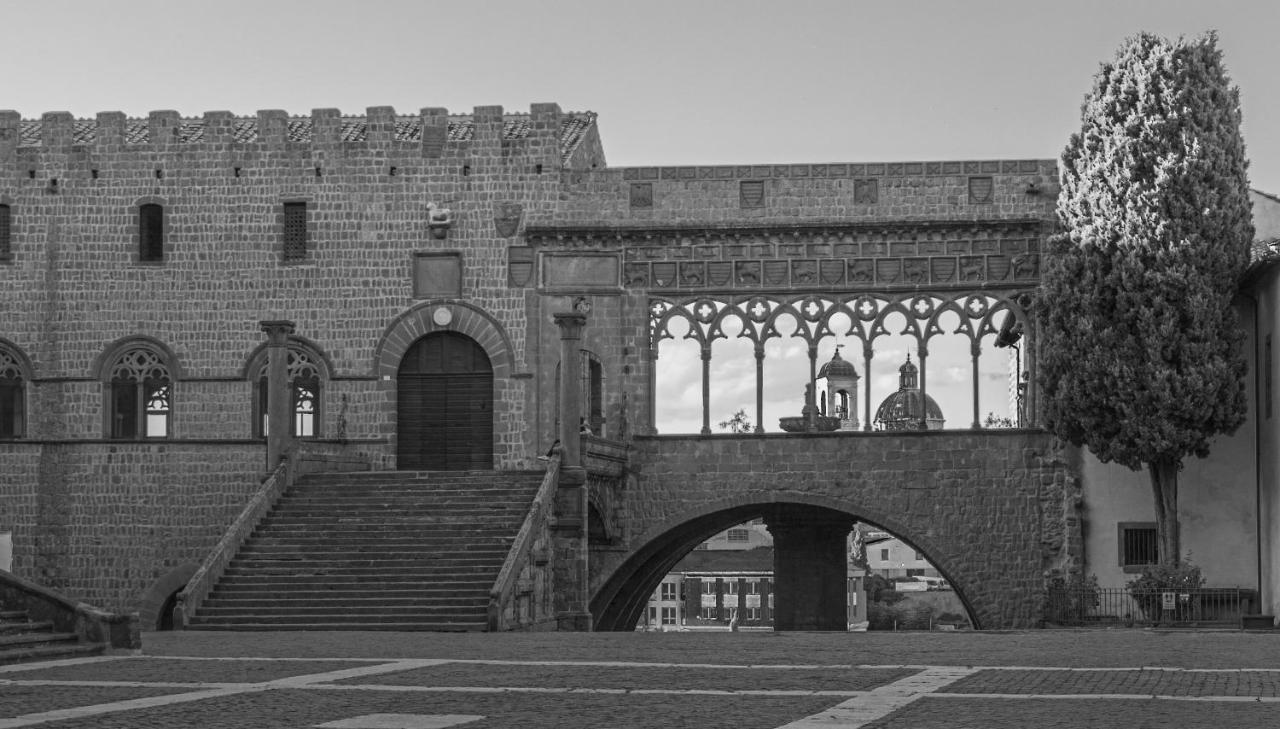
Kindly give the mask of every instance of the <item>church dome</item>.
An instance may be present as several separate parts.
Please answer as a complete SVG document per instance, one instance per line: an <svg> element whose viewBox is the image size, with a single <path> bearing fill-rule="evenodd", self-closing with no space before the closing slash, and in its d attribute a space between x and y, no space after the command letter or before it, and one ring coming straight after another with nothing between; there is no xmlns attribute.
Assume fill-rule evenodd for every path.
<svg viewBox="0 0 1280 729"><path fill-rule="evenodd" d="M859 376L853 364L841 358L838 347L831 360L823 364L817 375L817 379L830 378L859 379Z"/></svg>
<svg viewBox="0 0 1280 729"><path fill-rule="evenodd" d="M932 430L941 429L945 421L941 409L933 398L922 393L917 386L918 368L910 361L909 354L906 363L900 367L900 389L886 398L876 410L874 421L879 428L885 430L922 430L921 419L925 421L925 428Z"/></svg>

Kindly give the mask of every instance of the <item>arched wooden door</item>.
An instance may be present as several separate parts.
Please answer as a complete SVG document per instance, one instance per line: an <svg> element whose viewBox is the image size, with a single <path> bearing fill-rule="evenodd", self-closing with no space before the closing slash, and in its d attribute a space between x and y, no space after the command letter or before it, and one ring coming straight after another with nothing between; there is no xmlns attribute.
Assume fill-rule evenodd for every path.
<svg viewBox="0 0 1280 729"><path fill-rule="evenodd" d="M438 332L424 336L411 346L400 363L397 380L398 396L397 423L397 467L402 470L485 470L493 468L493 376L491 363L485 351L472 338L453 332Z"/></svg>

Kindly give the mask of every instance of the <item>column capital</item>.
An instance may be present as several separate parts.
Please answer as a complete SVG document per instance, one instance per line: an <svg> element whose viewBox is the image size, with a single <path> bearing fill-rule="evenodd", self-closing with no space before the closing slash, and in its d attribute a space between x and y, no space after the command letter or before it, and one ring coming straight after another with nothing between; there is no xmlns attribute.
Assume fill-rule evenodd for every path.
<svg viewBox="0 0 1280 729"><path fill-rule="evenodd" d="M260 328L268 337L269 344L287 344L288 337L295 332L295 322L287 320L261 320L259 323Z"/></svg>
<svg viewBox="0 0 1280 729"><path fill-rule="evenodd" d="M586 324L587 318L586 314L575 312L553 313L554 321L560 329L560 335L562 340L580 339L582 331Z"/></svg>

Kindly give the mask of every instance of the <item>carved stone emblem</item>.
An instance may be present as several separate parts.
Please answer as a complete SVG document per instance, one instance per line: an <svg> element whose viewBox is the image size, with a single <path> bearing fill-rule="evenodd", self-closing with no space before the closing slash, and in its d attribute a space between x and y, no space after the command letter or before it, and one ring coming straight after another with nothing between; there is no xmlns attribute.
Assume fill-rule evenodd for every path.
<svg viewBox="0 0 1280 729"><path fill-rule="evenodd" d="M519 203L509 202L503 202L496 205L494 220L497 233L499 237L511 237L516 233L523 214L523 207Z"/></svg>

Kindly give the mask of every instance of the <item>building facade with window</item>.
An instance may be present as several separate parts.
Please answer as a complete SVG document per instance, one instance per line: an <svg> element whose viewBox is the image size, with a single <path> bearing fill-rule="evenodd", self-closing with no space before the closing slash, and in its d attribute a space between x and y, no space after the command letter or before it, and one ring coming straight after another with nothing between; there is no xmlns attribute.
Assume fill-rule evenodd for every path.
<svg viewBox="0 0 1280 729"><path fill-rule="evenodd" d="M872 280L909 292L931 276L968 277L981 289L989 257L1009 280L1034 281L1040 263L1027 247L1052 217L1053 160L609 169L593 114L537 103L521 114L488 105L458 116L432 107L408 115L380 106L355 116L324 108L299 118L274 110L243 118L219 111L192 118L164 110L136 120L114 111L79 120L59 111L31 120L0 110L0 530L13 532L14 572L108 610L132 609L157 584L182 584L234 520L268 471L263 377L267 364L263 322L293 322L285 346L289 428L295 438L357 454L379 469L522 469L534 467L556 438L561 334L552 318L585 299L592 318L578 345L582 413L565 414L593 433L621 440L653 427L650 289L695 297L761 292L854 291ZM1280 607L1280 470L1271 341L1280 334L1276 198L1255 196L1260 248L1240 301L1251 361L1249 423L1184 468L1181 510L1185 545L1218 585L1260 586L1266 610ZM1112 586L1149 559L1150 491L1145 478L1078 453L1082 534L1046 534L1046 539L1080 539L1087 569ZM716 608L752 609L748 570L689 570L719 580ZM850 238L787 242L770 230L823 234L827 224L844 225ZM972 240L943 241L927 222L973 226ZM758 529L724 533L725 546L756 546ZM619 230L654 239L623 245ZM985 223L1019 237L989 237ZM766 583L760 582L760 610L768 606ZM925 187L948 196L927 202ZM927 499L930 482L911 496Z"/></svg>

